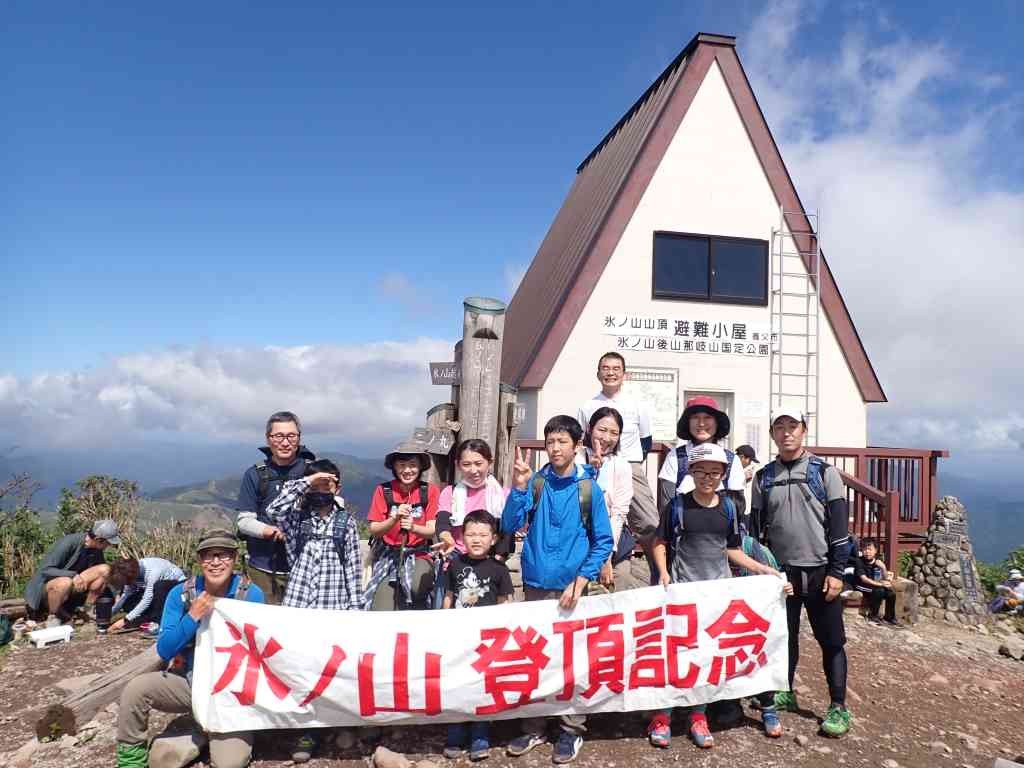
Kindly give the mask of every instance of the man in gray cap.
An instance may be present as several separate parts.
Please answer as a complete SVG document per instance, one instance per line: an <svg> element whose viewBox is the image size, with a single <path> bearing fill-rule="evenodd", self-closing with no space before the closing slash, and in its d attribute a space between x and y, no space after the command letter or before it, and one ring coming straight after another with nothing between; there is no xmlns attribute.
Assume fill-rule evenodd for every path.
<svg viewBox="0 0 1024 768"><path fill-rule="evenodd" d="M87 532L66 535L56 542L45 555L40 566L26 587L25 602L33 615L41 615L44 610L62 622L70 620L76 608L93 605L107 587L110 568L104 561L104 550L109 546L118 546L121 541L116 523L111 519L96 520Z"/></svg>

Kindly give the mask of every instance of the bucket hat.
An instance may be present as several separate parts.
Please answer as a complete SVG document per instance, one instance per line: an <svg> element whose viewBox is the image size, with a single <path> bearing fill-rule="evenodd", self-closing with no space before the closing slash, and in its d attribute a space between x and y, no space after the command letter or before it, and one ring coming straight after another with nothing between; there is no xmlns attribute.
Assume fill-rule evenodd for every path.
<svg viewBox="0 0 1024 768"><path fill-rule="evenodd" d="M720 440L729 434L730 428L730 420L726 413L720 409L716 400L708 396L698 396L688 400L677 424L677 436L683 440L693 441L694 439L690 431L689 422L690 418L696 413L702 412L707 413L715 417L717 426L716 432L712 439L714 441Z"/></svg>

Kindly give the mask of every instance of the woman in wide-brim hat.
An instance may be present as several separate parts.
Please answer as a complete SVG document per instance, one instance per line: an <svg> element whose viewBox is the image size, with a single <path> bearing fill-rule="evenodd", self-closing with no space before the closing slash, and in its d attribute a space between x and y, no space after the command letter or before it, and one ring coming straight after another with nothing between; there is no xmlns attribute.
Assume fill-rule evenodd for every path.
<svg viewBox="0 0 1024 768"><path fill-rule="evenodd" d="M677 435L681 441L676 450L669 453L659 474L659 510L672 502L676 495L692 492L694 488L694 481L688 470L686 455L689 449L706 442L718 443L729 434L731 426L729 417L719 406L717 401L710 396L702 395L688 400L677 424ZM746 515L745 486L745 473L739 457L730 450L726 449L729 467L718 488L719 493L728 492L736 504L738 513L742 516Z"/></svg>
<svg viewBox="0 0 1024 768"><path fill-rule="evenodd" d="M375 610L418 609L429 608L434 583L434 569L430 547L434 537L440 489L424 481L421 475L432 466L429 454L417 443L406 441L387 454L384 463L394 476L393 480L380 484L375 490L367 517L374 542L372 554L374 558L370 578L363 598L364 608Z"/></svg>

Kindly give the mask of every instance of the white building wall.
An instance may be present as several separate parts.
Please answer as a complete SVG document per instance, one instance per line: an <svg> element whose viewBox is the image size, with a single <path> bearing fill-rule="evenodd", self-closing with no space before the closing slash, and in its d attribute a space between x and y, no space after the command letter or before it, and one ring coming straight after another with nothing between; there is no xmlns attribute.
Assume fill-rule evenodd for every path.
<svg viewBox="0 0 1024 768"><path fill-rule="evenodd" d="M654 231L670 231L753 238L770 241L772 227L778 225L779 208L716 63L712 66L656 172L540 393L523 393L536 420L527 418L520 433L523 437L540 436L545 419L558 413L574 414L580 402L600 389L594 374L600 354L616 348L616 337L601 332L606 315L634 314L669 318L768 326L771 318L768 307L652 299L652 252ZM760 435L754 446L760 457L770 455L768 429L769 369L768 359L705 354L622 350L629 367L657 367L678 370L678 406L681 410L685 392L695 390L732 393L734 419L729 444L734 447ZM822 314L821 342L821 419L818 444L863 447L866 439L866 407L828 323Z"/></svg>

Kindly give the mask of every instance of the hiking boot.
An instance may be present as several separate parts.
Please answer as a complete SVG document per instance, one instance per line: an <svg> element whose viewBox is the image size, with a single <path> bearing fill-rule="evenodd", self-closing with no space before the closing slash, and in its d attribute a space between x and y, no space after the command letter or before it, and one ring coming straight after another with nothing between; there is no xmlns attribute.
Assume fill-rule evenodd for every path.
<svg viewBox="0 0 1024 768"><path fill-rule="evenodd" d="M562 731L554 747L552 761L557 764L564 764L574 761L578 755L584 741L582 736L565 731Z"/></svg>
<svg viewBox="0 0 1024 768"><path fill-rule="evenodd" d="M452 724L448 726L446 742L443 752L444 757L455 760L464 753L468 735L466 724L459 724Z"/></svg>
<svg viewBox="0 0 1024 768"><path fill-rule="evenodd" d="M316 740L311 733L303 733L297 739L292 749L291 758L293 762L298 763L308 762L312 756L316 746Z"/></svg>
<svg viewBox="0 0 1024 768"><path fill-rule="evenodd" d="M650 743L655 747L664 748L670 747L671 741L671 730L669 716L661 712L653 718L648 726L647 731Z"/></svg>
<svg viewBox="0 0 1024 768"><path fill-rule="evenodd" d="M762 722L765 733L769 738L777 738L781 737L783 730L781 722L778 716L777 711L773 708L762 708Z"/></svg>
<svg viewBox="0 0 1024 768"><path fill-rule="evenodd" d="M851 714L847 708L833 704L829 709L824 720L821 725L821 731L826 735L832 737L839 737L845 735L849 730L851 723Z"/></svg>
<svg viewBox="0 0 1024 768"><path fill-rule="evenodd" d="M146 744L141 744L135 745L118 742L116 749L116 768L147 768L148 762L148 749Z"/></svg>
<svg viewBox="0 0 1024 768"><path fill-rule="evenodd" d="M705 715L700 713L693 713L690 719L690 735L697 747L703 749L709 749L713 747L714 741L713 737L710 731L707 719Z"/></svg>
<svg viewBox="0 0 1024 768"><path fill-rule="evenodd" d="M536 747L546 743L546 739L543 735L527 734L523 734L510 741L505 750L509 756L517 757L527 753Z"/></svg>
<svg viewBox="0 0 1024 768"><path fill-rule="evenodd" d="M774 706L777 710L784 711L795 712L799 710L796 694L792 691L776 691L774 698Z"/></svg>

